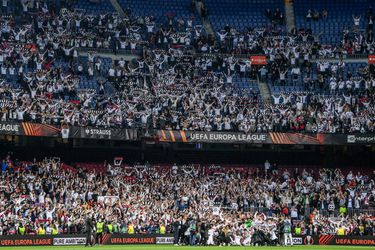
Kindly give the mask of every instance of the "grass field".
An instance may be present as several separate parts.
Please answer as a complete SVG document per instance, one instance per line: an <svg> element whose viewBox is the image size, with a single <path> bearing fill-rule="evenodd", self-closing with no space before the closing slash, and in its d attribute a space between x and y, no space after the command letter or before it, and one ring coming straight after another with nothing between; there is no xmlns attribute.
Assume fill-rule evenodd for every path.
<svg viewBox="0 0 375 250"><path fill-rule="evenodd" d="M282 247L241 247L237 246L225 247L218 247L214 246L210 247L198 247L180 246L178 247L170 245L123 245L119 245L115 246L96 246L92 247L76 246L48 246L44 247L40 246L28 247L0 247L0 250L7 249L32 250L47 250L51 249L66 250L64 249L71 250L98 249L99 250L118 250L122 249L129 250L133 249L138 250L180 250L195 249L220 250L226 249L230 250L241 249L250 249L248 248L263 250L277 250L281 249L304 250L358 250L367 250L374 249L374 247L342 246L304 246Z"/></svg>

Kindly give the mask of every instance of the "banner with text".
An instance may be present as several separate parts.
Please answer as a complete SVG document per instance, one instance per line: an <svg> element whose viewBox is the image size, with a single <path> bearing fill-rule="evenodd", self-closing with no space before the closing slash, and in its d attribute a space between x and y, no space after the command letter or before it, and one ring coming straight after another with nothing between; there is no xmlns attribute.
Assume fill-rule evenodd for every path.
<svg viewBox="0 0 375 250"><path fill-rule="evenodd" d="M61 129L51 125L32 123L24 122L20 123L0 122L0 134L7 135L21 135L30 136L55 137L59 137L60 135Z"/></svg>
<svg viewBox="0 0 375 250"><path fill-rule="evenodd" d="M368 64L375 64L375 55L368 55Z"/></svg>
<svg viewBox="0 0 375 250"><path fill-rule="evenodd" d="M282 133L278 132L264 133L257 133L251 134L232 132L216 132L194 131L188 131L158 130L156 133L157 139L161 142L172 142L195 143L244 143L267 144L288 144L292 145L296 144L315 145L326 145L375 144L375 134L314 134L292 133Z"/></svg>
<svg viewBox="0 0 375 250"><path fill-rule="evenodd" d="M69 138L73 138L82 139L80 138L88 139L107 140L134 141L138 139L138 131L134 129L127 129L109 128L105 128L83 127L78 127L74 126L76 127L70 127L69 130Z"/></svg>
<svg viewBox="0 0 375 250"><path fill-rule="evenodd" d="M61 127L44 124L33 123L25 122L20 123L0 122L0 135L11 135L30 136L49 137L53 137L66 139L70 138L79 139L86 139L109 140L117 140L126 141L130 140L133 141L138 140L138 131L134 129L103 128L84 127L74 126L65 126Z"/></svg>
<svg viewBox="0 0 375 250"><path fill-rule="evenodd" d="M5 247L14 246L61 246L86 245L86 235L82 234L72 235L27 235L23 236L19 235L0 235L0 246L7 246ZM167 234L136 234L132 235L126 234L102 234L102 243L105 245L114 245L137 244L173 244L173 235Z"/></svg>
<svg viewBox="0 0 375 250"><path fill-rule="evenodd" d="M282 144L321 145L354 145L361 144L366 145L371 144L375 144L375 134L323 134L319 133L315 134L273 132L267 133L247 133L222 131L222 132L191 131L177 130L156 130L146 133L154 135L153 140L161 142L203 143L235 143L278 144ZM0 122L0 135L36 136L39 137L50 137L68 139L87 139L106 140L129 141L134 141L141 140L142 136L141 131L136 129L104 128L85 127L73 126L62 126L60 127L51 125L25 122L20 123Z"/></svg>
<svg viewBox="0 0 375 250"><path fill-rule="evenodd" d="M24 236L18 235L0 235L0 246L7 246L5 247L14 246L50 246L54 245L58 246L77 245L85 245L86 241L86 236L84 235L28 235Z"/></svg>
<svg viewBox="0 0 375 250"><path fill-rule="evenodd" d="M106 245L115 245L136 244L173 244L173 235L165 234L124 234L116 233L114 234L104 234L102 240L103 244Z"/></svg>
<svg viewBox="0 0 375 250"><path fill-rule="evenodd" d="M350 236L324 235L320 235L318 244L321 245L336 245L357 246L375 246L375 237L373 236Z"/></svg>
<svg viewBox="0 0 375 250"><path fill-rule="evenodd" d="M86 235L80 234L75 235L27 235L23 236L19 235L0 235L0 247L21 246L53 246L86 245ZM334 245L357 246L375 246L375 236L346 236L324 235L310 237L306 236L293 236L292 240L294 245ZM113 234L102 234L102 243L106 245L149 244L173 244L173 235L169 234L124 234L117 233Z"/></svg>
<svg viewBox="0 0 375 250"><path fill-rule="evenodd" d="M252 65L265 65L267 64L267 60L266 56L250 56L250 60Z"/></svg>

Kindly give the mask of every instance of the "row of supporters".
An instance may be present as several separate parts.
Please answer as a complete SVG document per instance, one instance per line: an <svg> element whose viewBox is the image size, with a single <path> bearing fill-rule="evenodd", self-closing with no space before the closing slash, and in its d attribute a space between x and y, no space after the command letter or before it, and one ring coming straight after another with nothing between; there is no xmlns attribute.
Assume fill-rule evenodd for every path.
<svg viewBox="0 0 375 250"><path fill-rule="evenodd" d="M95 231L97 234L108 233L112 234L113 233L122 233L131 235L136 234L135 229L133 224L129 223L128 225L124 225L120 226L116 223L103 222L101 219L95 224ZM51 228L49 223L44 224L40 224L35 233L30 231L28 227L20 223L17 228L17 230L10 230L8 235L16 235L14 234L21 235L55 235L60 234L57 225L53 224ZM160 225L155 231L156 234L162 234L162 235L166 234L167 229L166 229L165 225Z"/></svg>
<svg viewBox="0 0 375 250"><path fill-rule="evenodd" d="M135 234L135 232L134 225L130 224L126 227L122 227L120 231L117 224L104 223L101 220L96 223L96 232L97 234L108 233L120 233ZM37 231L37 235L47 235L45 234L57 235L58 233L56 226L47 229L41 225L40 226ZM295 236L299 236L303 235L303 231L300 225L297 225L294 229L294 234ZM17 234L20 235L26 235L26 227L21 224L20 224L18 228ZM339 236L342 236L347 234L345 228L343 227L339 227L336 234ZM156 233L161 234L166 234L166 227L163 225L161 225L160 228ZM362 233L364 233L365 227L363 226L359 226L358 230Z"/></svg>

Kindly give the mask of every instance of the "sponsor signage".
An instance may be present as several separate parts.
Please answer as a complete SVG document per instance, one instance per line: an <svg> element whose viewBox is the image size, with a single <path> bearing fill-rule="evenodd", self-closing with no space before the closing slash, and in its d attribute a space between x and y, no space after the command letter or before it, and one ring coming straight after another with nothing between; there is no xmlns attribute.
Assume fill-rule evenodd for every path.
<svg viewBox="0 0 375 250"><path fill-rule="evenodd" d="M314 245L316 241L315 241L314 237L309 237L302 235L304 236L296 236L292 237L293 245Z"/></svg>
<svg viewBox="0 0 375 250"><path fill-rule="evenodd" d="M346 236L326 235L323 235L319 236L319 245L338 245L357 246L375 246L375 237L373 236Z"/></svg>
<svg viewBox="0 0 375 250"><path fill-rule="evenodd" d="M0 246L53 246L84 245L86 244L86 235L80 234L75 235L28 235L24 236L18 235L0 235ZM138 244L173 244L173 237L169 234L165 235L155 234L138 235L120 234L102 234L103 245L115 245Z"/></svg>
<svg viewBox="0 0 375 250"><path fill-rule="evenodd" d="M350 144L371 144L375 143L375 135L365 134L360 134L356 135L347 135L347 143Z"/></svg>
<svg viewBox="0 0 375 250"><path fill-rule="evenodd" d="M16 124L13 124L3 123L1 124L0 125L0 132L3 133L19 133L20 131L20 125Z"/></svg>
<svg viewBox="0 0 375 250"><path fill-rule="evenodd" d="M0 246L45 246L52 245L52 238L45 238L47 237L41 238L33 238L29 237L17 238L7 237L7 239L0 239Z"/></svg>
<svg viewBox="0 0 375 250"><path fill-rule="evenodd" d="M66 126L62 128L50 125L26 122L18 123L0 122L0 135L11 135L30 136L49 137L53 137L66 139L70 138L81 139L96 139L113 140L117 140L126 141L131 140L133 141L138 139L138 131L134 129L117 129L113 128L105 129L86 127L70 126Z"/></svg>
<svg viewBox="0 0 375 250"><path fill-rule="evenodd" d="M64 245L81 245L86 243L86 237L83 235L65 235L61 236L61 235L57 236L47 235L29 235L25 236L17 235L2 235L0 238L0 246L41 246Z"/></svg>
<svg viewBox="0 0 375 250"><path fill-rule="evenodd" d="M229 133L201 132L191 132L190 137L190 141L195 141L199 142L200 141L221 142L232 142L230 143L237 142L265 142L267 138L267 134L251 134L233 133Z"/></svg>
<svg viewBox="0 0 375 250"><path fill-rule="evenodd" d="M340 245L349 245L356 246L354 245L363 246L375 246L375 239L355 239L345 238L339 239L341 238L336 238L335 240L335 244Z"/></svg>
<svg viewBox="0 0 375 250"><path fill-rule="evenodd" d="M73 238L74 237L70 238L54 238L53 241L53 245L59 246L68 245L85 245L86 243L86 238L84 237L79 237Z"/></svg>
<svg viewBox="0 0 375 250"><path fill-rule="evenodd" d="M335 145L358 144L375 144L375 135L371 134L355 134L351 135L345 134L313 134L291 133L281 133L277 132L248 134L231 132L215 132L193 131L184 131L160 130L156 132L157 139L162 142L173 142L196 143L247 143L270 144L287 144L292 145L296 144L309 145Z"/></svg>
<svg viewBox="0 0 375 250"><path fill-rule="evenodd" d="M156 237L156 244L173 244L174 240L174 237Z"/></svg>
<svg viewBox="0 0 375 250"><path fill-rule="evenodd" d="M368 63L371 64L375 64L375 55L368 55Z"/></svg>
<svg viewBox="0 0 375 250"><path fill-rule="evenodd" d="M266 56L250 56L250 60L252 65L266 65L267 63L267 61Z"/></svg>
<svg viewBox="0 0 375 250"><path fill-rule="evenodd" d="M132 244L155 244L155 242L156 242L154 237L130 237L118 236L114 236L109 239L109 242L104 243L106 244L113 245Z"/></svg>
<svg viewBox="0 0 375 250"><path fill-rule="evenodd" d="M303 238L301 237L294 237L292 238L293 244L294 245L303 245Z"/></svg>
<svg viewBox="0 0 375 250"><path fill-rule="evenodd" d="M266 143L269 138L268 134L250 134L230 132L212 132L190 131L175 131L161 130L156 132L160 142L161 141L170 142L198 142L221 143Z"/></svg>
<svg viewBox="0 0 375 250"><path fill-rule="evenodd" d="M173 239L172 235L148 234L143 235L141 234L137 235L137 234L132 235L126 234L115 234L109 235L107 234L103 236L103 244L106 245L114 245L135 244L173 244ZM168 243L171 241L172 243Z"/></svg>
<svg viewBox="0 0 375 250"><path fill-rule="evenodd" d="M69 136L69 138L81 138L92 139L115 140L119 140L124 141L131 140L133 141L138 139L138 131L135 129L128 129L108 128L104 128L84 127L70 127Z"/></svg>
<svg viewBox="0 0 375 250"><path fill-rule="evenodd" d="M335 245L358 246L375 246L375 236L347 236L327 235L319 235L321 236L316 236L308 238L309 237L303 236L299 236L301 237L294 236L292 240L294 245Z"/></svg>
<svg viewBox="0 0 375 250"><path fill-rule="evenodd" d="M59 136L60 129L57 128L49 125L32 123L25 122L21 123L0 122L0 134L9 135L16 135L37 136Z"/></svg>
<svg viewBox="0 0 375 250"><path fill-rule="evenodd" d="M315 145L342 145L365 144L375 144L375 134L323 134L319 133L315 134L291 133L272 132L268 133L252 133L230 132L221 131L221 132L172 130L162 130L142 131L135 129L101 128L70 126L58 127L50 125L25 122L19 123L0 122L0 135L36 136L41 137L51 137L67 139L87 139L104 140L135 141L140 140L143 138L149 138L149 135L153 135L152 140L163 142L194 143L211 143L266 144Z"/></svg>
<svg viewBox="0 0 375 250"><path fill-rule="evenodd" d="M10 247L11 246L53 246L82 245L86 244L86 236L82 234L76 235L29 235L25 236L17 235L0 235L0 246ZM308 240L308 237L304 236L294 236L292 239L294 245L334 245L357 246L375 246L375 236L347 236L325 235L318 236L315 236ZM115 245L138 244L173 244L173 235L169 234L164 235L158 234L136 234L132 235L126 234L102 234L103 245Z"/></svg>

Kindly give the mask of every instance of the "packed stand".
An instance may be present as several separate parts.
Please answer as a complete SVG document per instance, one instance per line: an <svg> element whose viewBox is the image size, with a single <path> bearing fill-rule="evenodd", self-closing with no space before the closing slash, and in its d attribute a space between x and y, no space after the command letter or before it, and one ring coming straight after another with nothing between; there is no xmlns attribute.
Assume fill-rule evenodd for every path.
<svg viewBox="0 0 375 250"><path fill-rule="evenodd" d="M307 62L293 65L291 70L277 68L277 63L269 65L266 73L263 77L268 81L273 92L272 97L272 106L284 114L284 125L289 126L288 122L292 123L296 131L340 133L362 133L374 131L374 86L375 88L374 68L370 66L366 66L362 64L347 65L342 61L335 63L330 63L326 61L318 61L316 66ZM288 65L288 60L286 60L284 65ZM291 119L285 119L287 117Z"/></svg>
<svg viewBox="0 0 375 250"><path fill-rule="evenodd" d="M325 133L370 132L374 130L374 106L373 102L374 70L368 67L357 75L345 71L346 66L342 61L337 64L331 64L323 60L313 64L309 59L320 56L335 57L335 52L316 43L311 33L294 30L291 34L275 37L272 30L256 29L247 31L246 35L240 35L228 27L220 35L219 47L215 45L214 40L206 35L201 25L194 24L192 19L183 20L173 15L164 16L166 23L158 23L154 16L135 16L129 9L123 19L118 14L105 13L95 14L78 11L46 4L33 5L25 2L21 20L15 16L3 16L1 70L4 80L0 83L1 105L1 121L28 121L59 125L63 124L84 126L214 131L267 132L320 132ZM296 93L273 93L273 104L262 103L257 85L251 82L258 78L275 86L292 85ZM116 51L129 49L135 53L142 47L142 57L131 61L122 59L112 62L108 59L99 57L92 50L103 48ZM237 58L232 54L222 55L217 52L234 51L265 54L270 59L266 67L251 65L250 60ZM280 16L281 11L262 13L272 19ZM80 55L81 49L88 49L87 58ZM315 93L327 94L331 96L320 96ZM204 52L196 54L194 50Z"/></svg>
<svg viewBox="0 0 375 250"><path fill-rule="evenodd" d="M162 48L167 49L175 47L189 49L191 45L198 46L205 46L202 26L193 26L192 19L186 21L169 17L166 24L154 30L155 23L152 16L136 17L128 13L127 17L120 19L118 14L106 13L95 14L72 10L68 8L77 1L64 1L60 7L51 3L35 3L31 1L23 1L22 6L22 17L14 15L2 16L4 28L2 32L3 44L3 52L0 59L1 73L5 79L1 84L2 106L1 116L2 121L15 120L48 123L58 125L62 123L85 126L90 125L96 126L102 124L119 125L111 113L114 109L112 99L104 94L111 87L106 80L107 76L111 77L108 60L97 56L93 50L102 49L110 49L114 51L129 49L134 52L146 44L151 48ZM89 50L87 57L80 57L80 52L83 48Z"/></svg>
<svg viewBox="0 0 375 250"><path fill-rule="evenodd" d="M2 161L0 207L0 231L2 235L21 234L69 234L84 233L86 219L92 216L95 223L99 242L101 233L122 233L129 234L174 233L175 244L206 245L269 245L284 244L285 234L303 235L336 234L342 231L349 235L373 235L375 228L373 210L375 206L375 173L354 173L350 171L345 174L339 169L305 169L281 168L267 161L263 167L225 166L214 165L208 166L190 165L154 166L137 164L132 166L104 163L101 168L105 170L99 173L91 169L74 168L61 163L59 158L44 159L43 161L23 162L14 159L11 153Z"/></svg>

